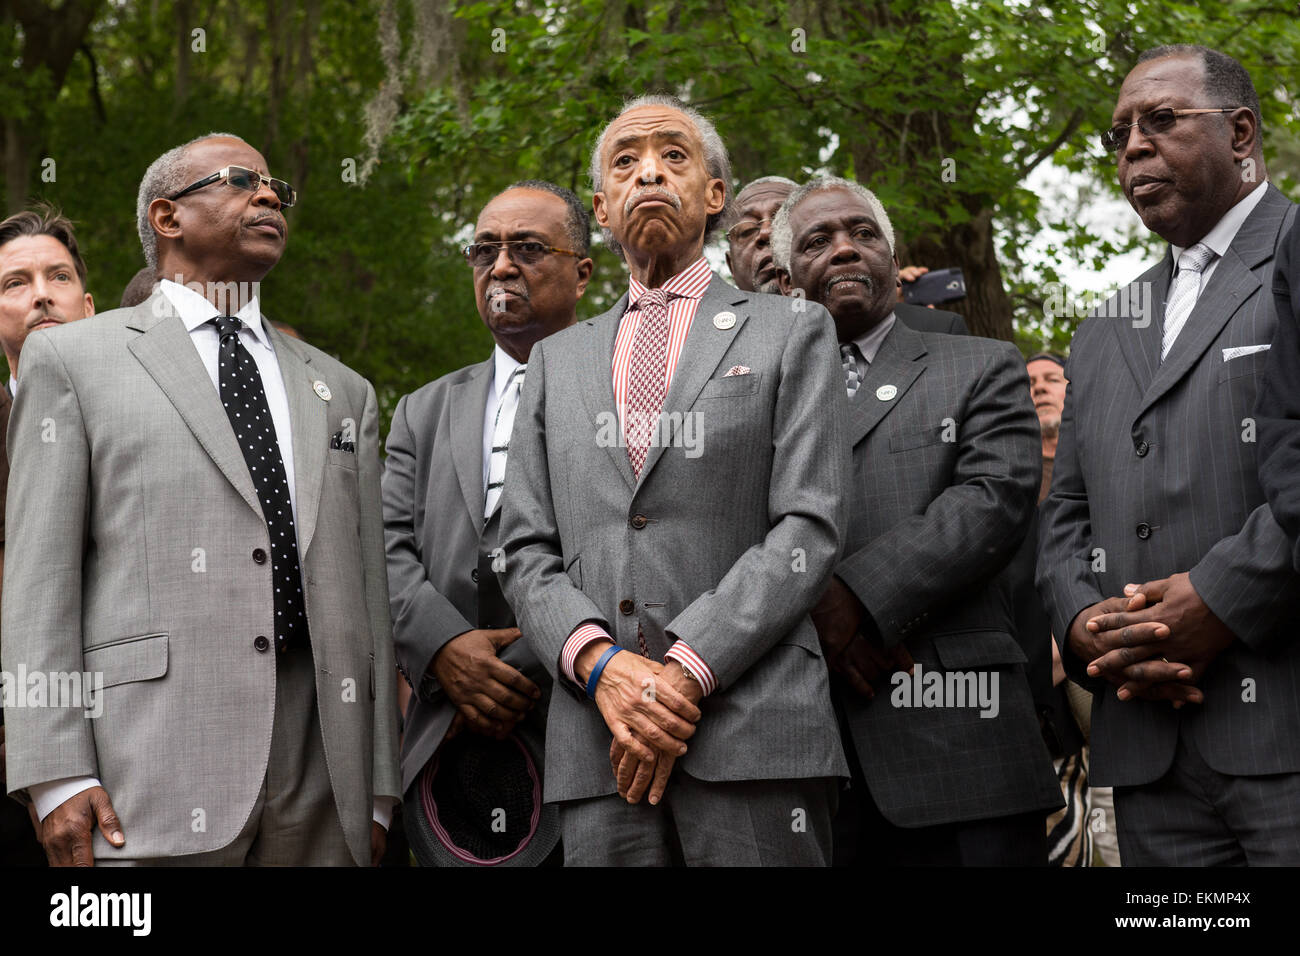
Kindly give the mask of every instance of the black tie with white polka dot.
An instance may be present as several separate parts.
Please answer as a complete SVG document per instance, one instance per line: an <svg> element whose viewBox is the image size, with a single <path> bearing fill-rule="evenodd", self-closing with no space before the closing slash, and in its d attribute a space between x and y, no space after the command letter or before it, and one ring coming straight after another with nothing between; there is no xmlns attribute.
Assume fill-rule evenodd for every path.
<svg viewBox="0 0 1300 956"><path fill-rule="evenodd" d="M255 361L239 339L242 319L227 315L213 319L220 335L219 358L219 388L221 399L250 472L267 523L271 545L271 570L274 588L275 642L278 651L310 645L289 487L261 377Z"/></svg>

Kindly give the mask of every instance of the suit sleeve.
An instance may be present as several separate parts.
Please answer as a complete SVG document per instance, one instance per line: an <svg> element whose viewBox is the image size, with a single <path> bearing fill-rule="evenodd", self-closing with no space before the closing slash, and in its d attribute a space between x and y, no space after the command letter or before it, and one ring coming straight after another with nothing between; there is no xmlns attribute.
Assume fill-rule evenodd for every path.
<svg viewBox="0 0 1300 956"><path fill-rule="evenodd" d="M1022 360L1009 344L992 355L969 393L963 419L956 424L958 447L951 482L921 514L907 517L842 561L835 572L860 599L878 626L886 648L898 644L921 612L941 608L969 588L986 581L1012 558L1025 536L1032 517L1041 478L1041 437Z"/></svg>
<svg viewBox="0 0 1300 956"><path fill-rule="evenodd" d="M1038 590L1048 611L1065 670L1069 677L1082 687L1095 690L1104 684L1104 679L1091 677L1086 673L1087 661L1082 661L1071 651L1068 639L1069 627L1080 612L1104 599L1092 569L1091 519L1088 492L1077 452L1075 410L1078 405L1078 380L1072 369L1072 358L1066 365L1067 389L1053 470L1051 490L1040 508L1036 579Z"/></svg>
<svg viewBox="0 0 1300 956"><path fill-rule="evenodd" d="M841 551L847 515L846 498L850 461L845 430L846 409L842 370L832 320L823 307L813 303L805 313L796 313L783 353L772 421L773 457L768 496L769 531L762 542L746 550L714 589L700 595L667 626L666 632L683 642L710 667L720 691L729 687L796 626L822 594ZM729 463L717 463L719 469L733 466Z"/></svg>
<svg viewBox="0 0 1300 956"><path fill-rule="evenodd" d="M566 573L553 500L546 430L545 341L534 344L510 439L510 449L501 500L500 541L506 567L501 576L503 591L515 612L522 634L552 678L567 688L573 687L560 668L560 656L566 642L578 626L588 621L610 630L608 619Z"/></svg>
<svg viewBox="0 0 1300 956"><path fill-rule="evenodd" d="M425 490L417 487L417 467L422 455L437 454L437 449L422 448L408 421L408 395L400 400L394 413L387 442L387 456L382 483L384 528L393 636L397 662L417 693L432 660L447 642L474 627L430 581L426 572L414 523L416 496Z"/></svg>
<svg viewBox="0 0 1300 956"><path fill-rule="evenodd" d="M358 483L360 507L359 527L367 614L370 622L374 672L373 757L372 797L400 799L402 793L398 768L396 679L386 571L380 481L377 401L373 387L367 381L358 447Z"/></svg>
<svg viewBox="0 0 1300 956"><path fill-rule="evenodd" d="M1258 396L1256 413L1259 443L1259 478L1275 519L1287 535L1293 547L1292 566L1300 572L1300 228L1293 227L1279 254L1273 276L1273 292L1277 318L1277 325Z"/></svg>
<svg viewBox="0 0 1300 956"><path fill-rule="evenodd" d="M47 335L38 332L27 339L23 352L23 382L11 414L8 449L12 465L6 506L8 535L4 579L2 664L6 673L83 673L82 572L90 494L90 450L82 413L72 378ZM73 777L97 777L99 773L91 720L86 719L82 705L70 706L13 707L6 710L7 786L12 793L37 784Z"/></svg>

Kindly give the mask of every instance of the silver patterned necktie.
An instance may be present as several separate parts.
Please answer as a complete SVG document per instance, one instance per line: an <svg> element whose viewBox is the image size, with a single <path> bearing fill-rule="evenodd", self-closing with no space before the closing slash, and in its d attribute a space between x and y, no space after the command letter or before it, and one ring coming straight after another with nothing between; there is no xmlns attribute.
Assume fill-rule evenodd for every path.
<svg viewBox="0 0 1300 956"><path fill-rule="evenodd" d="M524 380L526 365L520 365L511 374L502 393L494 421L488 480L485 498L485 521L490 519L499 501L504 482L509 442Z"/></svg>
<svg viewBox="0 0 1300 956"><path fill-rule="evenodd" d="M1198 243L1183 251L1178 260L1178 272L1171 286L1166 309L1162 340L1161 361L1164 361L1197 301L1203 271L1216 256L1215 252L1203 243Z"/></svg>
<svg viewBox="0 0 1300 956"><path fill-rule="evenodd" d="M852 400L862 381L861 367L858 361L859 350L856 344L852 342L842 343L840 348L848 398Z"/></svg>

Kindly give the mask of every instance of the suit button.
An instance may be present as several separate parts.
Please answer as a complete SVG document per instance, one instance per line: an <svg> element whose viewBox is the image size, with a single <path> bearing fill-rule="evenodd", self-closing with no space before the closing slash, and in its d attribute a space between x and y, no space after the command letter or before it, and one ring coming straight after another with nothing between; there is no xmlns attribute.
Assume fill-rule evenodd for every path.
<svg viewBox="0 0 1300 956"><path fill-rule="evenodd" d="M264 550L259 548L255 548L252 553L252 558L254 562L260 565L266 563L266 554Z"/></svg>
<svg viewBox="0 0 1300 956"><path fill-rule="evenodd" d="M253 643L254 648L259 652L265 652L269 649L270 643L267 637L259 635L255 639Z"/></svg>
<svg viewBox="0 0 1300 956"><path fill-rule="evenodd" d="M629 599L624 599L619 602L619 611L624 615L630 615L634 612L635 606L634 602Z"/></svg>
<svg viewBox="0 0 1300 956"><path fill-rule="evenodd" d="M1144 522L1136 526L1136 533L1139 538L1143 540L1149 538L1152 529L1148 523Z"/></svg>
<svg viewBox="0 0 1300 956"><path fill-rule="evenodd" d="M1149 444L1144 440L1138 442L1135 447L1135 451L1138 457L1145 457L1149 451Z"/></svg>
<svg viewBox="0 0 1300 956"><path fill-rule="evenodd" d="M471 580L476 584L479 580L479 570L475 567L471 572Z"/></svg>
<svg viewBox="0 0 1300 956"><path fill-rule="evenodd" d="M630 523L633 528L639 530L644 528L647 523L647 519L644 515L638 514L631 518Z"/></svg>

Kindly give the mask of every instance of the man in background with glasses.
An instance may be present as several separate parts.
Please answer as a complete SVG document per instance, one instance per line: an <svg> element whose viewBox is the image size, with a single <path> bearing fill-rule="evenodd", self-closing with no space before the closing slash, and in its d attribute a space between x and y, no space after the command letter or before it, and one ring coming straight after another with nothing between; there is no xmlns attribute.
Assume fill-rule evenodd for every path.
<svg viewBox="0 0 1300 956"><path fill-rule="evenodd" d="M589 216L572 191L540 180L515 183L491 200L479 215L473 242L465 248L479 314L496 343L489 359L441 377L398 401L388 439L383 494L393 630L398 664L414 691L406 714L401 759L404 792L410 789L443 742L462 735L484 754L491 749L488 739L504 740L521 721L528 721L542 740L551 680L521 637L514 613L503 597L494 566L500 526L500 501L512 428L530 354L536 342L576 323L576 307L592 275ZM553 826L549 847L533 850L544 858L558 843ZM407 831L414 833L419 821L408 815ZM408 801L408 811L422 812L421 806Z"/></svg>
<svg viewBox="0 0 1300 956"><path fill-rule="evenodd" d="M1300 588L1286 539L1256 478L1255 398L1277 320L1271 291L1275 252L1296 216L1296 207L1266 181L1259 100L1246 71L1232 58L1204 47L1174 46L1145 51L1125 80L1103 146L1116 152L1119 184L1145 225L1170 243L1169 254L1079 326L1069 355L1067 391L1050 493L1042 506L1037 575L1068 676L1093 691L1091 784L1112 787L1124 865L1300 864L1300 644L1294 639Z"/></svg>
<svg viewBox="0 0 1300 956"><path fill-rule="evenodd" d="M95 698L9 713L8 787L29 792L42 819L45 848L53 864L364 865L382 857L392 807L398 796L395 685L380 499L376 396L368 382L321 351L275 332L260 310L259 283L283 255L288 229L281 209L297 199L291 186L268 175L264 157L238 137L213 133L165 153L145 172L137 199L138 229L147 262L164 279L143 304L29 336L11 424L4 667L34 672L89 675Z"/></svg>
<svg viewBox="0 0 1300 956"><path fill-rule="evenodd" d="M764 176L750 182L735 196L736 219L726 232L728 247L725 258L736 287L747 292L759 292L780 295L780 288L771 252L771 235L772 219L784 201L797 186L794 181L780 176Z"/></svg>

